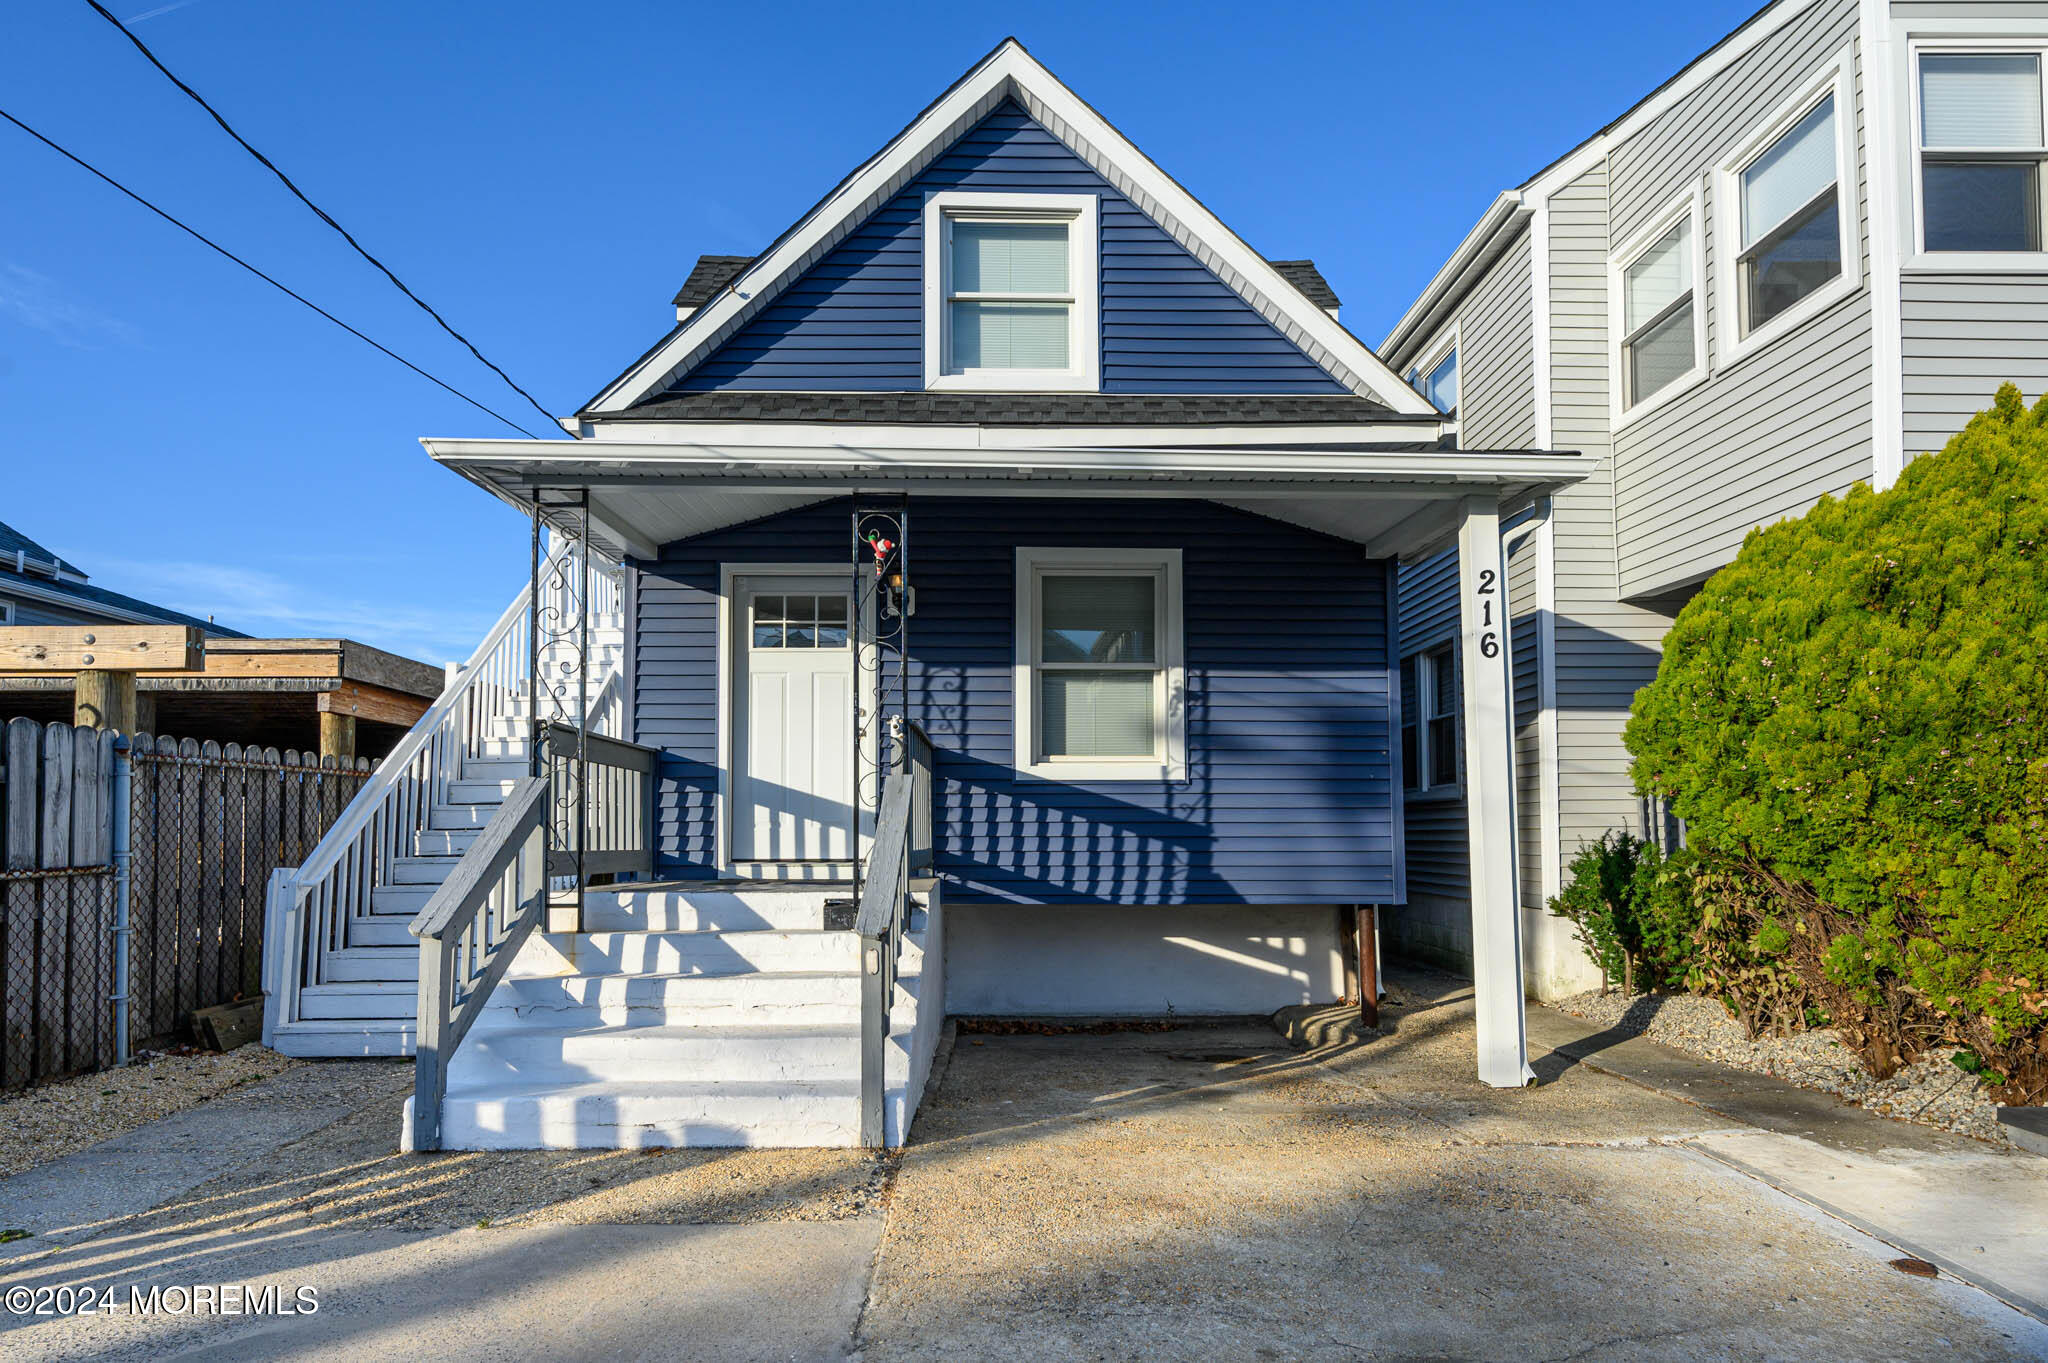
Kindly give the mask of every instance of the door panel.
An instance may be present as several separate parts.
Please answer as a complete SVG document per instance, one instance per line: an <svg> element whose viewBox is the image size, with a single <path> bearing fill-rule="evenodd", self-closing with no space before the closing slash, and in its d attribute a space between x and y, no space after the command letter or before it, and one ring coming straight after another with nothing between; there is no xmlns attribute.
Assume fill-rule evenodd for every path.
<svg viewBox="0 0 2048 1363"><path fill-rule="evenodd" d="M735 733L731 858L735 863L848 862L851 858L850 832L854 666L847 628L850 597L844 577L749 575L735 579L735 662L739 672L732 690L743 708Z"/></svg>

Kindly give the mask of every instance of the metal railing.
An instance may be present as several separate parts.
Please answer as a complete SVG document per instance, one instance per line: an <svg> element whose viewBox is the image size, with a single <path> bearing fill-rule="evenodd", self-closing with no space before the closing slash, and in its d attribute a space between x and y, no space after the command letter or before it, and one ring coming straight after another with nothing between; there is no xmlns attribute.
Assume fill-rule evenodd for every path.
<svg viewBox="0 0 2048 1363"><path fill-rule="evenodd" d="M279 1027L298 1021L300 990L323 981L327 956L343 947L350 921L371 914L374 889L390 882L392 861L414 855L419 834L430 829L434 807L449 802L449 783L461 778L465 758L523 754L534 724L535 673L553 662L535 638L532 586L512 601L467 663L452 675L446 689L387 757L299 867L274 875L267 896L262 982L266 997L264 1040L271 1044ZM615 732L623 720L622 686L614 668L595 678L590 720L594 728ZM617 571L593 567L587 606L592 617L607 621L620 614L623 595ZM566 607L550 586L541 605L560 614Z"/></svg>
<svg viewBox="0 0 2048 1363"><path fill-rule="evenodd" d="M520 780L479 837L408 927L420 943L412 1149L438 1150L449 1061L528 936L541 924L547 908L548 880L545 867L551 783L537 776Z"/></svg>
<svg viewBox="0 0 2048 1363"><path fill-rule="evenodd" d="M881 1148L886 1142L885 1106L887 1053L893 1000L902 943L912 909L911 878L931 865L931 809L932 761L930 741L920 728L890 717L892 767L884 776L876 829L858 905L855 928L860 940L861 984L860 1055L862 1145Z"/></svg>

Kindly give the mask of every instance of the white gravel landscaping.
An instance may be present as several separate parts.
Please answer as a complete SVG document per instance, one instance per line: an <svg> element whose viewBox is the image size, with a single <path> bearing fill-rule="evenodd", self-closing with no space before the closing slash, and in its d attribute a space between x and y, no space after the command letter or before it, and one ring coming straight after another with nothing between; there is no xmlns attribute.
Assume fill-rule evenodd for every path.
<svg viewBox="0 0 2048 1363"><path fill-rule="evenodd" d="M1873 1078L1856 1055L1829 1031L1816 1030L1781 1038L1767 1035L1752 1041L1720 1001L1693 995L1631 995L1593 991L1554 1001L1550 1006L1604 1027L1622 1026L1633 1034L1707 1060L1776 1077L1804 1087L1829 1092L1883 1115L1914 1121L2002 1144L2008 1139L1996 1120L1995 1106L1981 1081L1952 1064L1950 1048L1932 1052L1885 1081Z"/></svg>
<svg viewBox="0 0 2048 1363"><path fill-rule="evenodd" d="M227 1053L188 1051L179 1053L141 1052L127 1068L80 1075L0 1096L0 1177L16 1174L209 1100L235 1088L276 1074L301 1063L253 1043Z"/></svg>

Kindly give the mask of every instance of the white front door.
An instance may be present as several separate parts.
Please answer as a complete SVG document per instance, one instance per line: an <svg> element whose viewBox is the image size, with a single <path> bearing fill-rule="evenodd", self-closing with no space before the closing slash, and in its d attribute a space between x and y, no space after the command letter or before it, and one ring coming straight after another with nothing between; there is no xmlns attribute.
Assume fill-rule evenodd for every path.
<svg viewBox="0 0 2048 1363"><path fill-rule="evenodd" d="M837 879L851 865L855 666L849 626L853 595L846 575L751 573L733 577L732 606L735 641L731 860L737 873Z"/></svg>

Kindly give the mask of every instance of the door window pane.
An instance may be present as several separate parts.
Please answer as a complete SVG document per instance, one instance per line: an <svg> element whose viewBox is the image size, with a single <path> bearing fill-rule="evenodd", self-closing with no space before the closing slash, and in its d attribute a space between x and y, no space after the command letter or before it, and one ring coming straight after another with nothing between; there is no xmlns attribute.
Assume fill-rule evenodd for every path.
<svg viewBox="0 0 2048 1363"><path fill-rule="evenodd" d="M1073 662L1151 664L1157 663L1156 604L1157 579L1152 575L1094 576L1051 574L1041 578L1041 661L1048 663Z"/></svg>
<svg viewBox="0 0 2048 1363"><path fill-rule="evenodd" d="M816 643L816 596L792 596L787 598L786 646L792 648L813 648Z"/></svg>
<svg viewBox="0 0 2048 1363"><path fill-rule="evenodd" d="M1935 149L2035 149L2043 146L2042 91L2039 56L2035 54L1925 54L1920 58L1922 146Z"/></svg>
<svg viewBox="0 0 2048 1363"><path fill-rule="evenodd" d="M849 638L848 601L845 596L820 596L818 600L817 646L821 648L839 648L847 646Z"/></svg>
<svg viewBox="0 0 2048 1363"><path fill-rule="evenodd" d="M753 643L754 648L781 648L784 643L784 598L780 596L755 596L753 603L754 616Z"/></svg>
<svg viewBox="0 0 2048 1363"><path fill-rule="evenodd" d="M1103 758L1153 756L1157 751L1154 718L1155 674L1149 671L1049 670L1041 673L1041 729L1043 750L1047 757Z"/></svg>
<svg viewBox="0 0 2048 1363"><path fill-rule="evenodd" d="M1836 180L1836 148L1834 99L1830 95L1753 161L1741 174L1742 237L1745 249L1779 226Z"/></svg>

